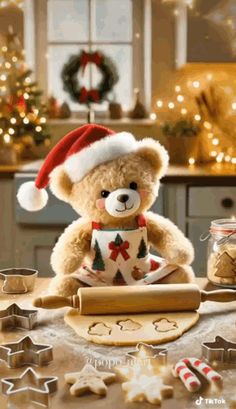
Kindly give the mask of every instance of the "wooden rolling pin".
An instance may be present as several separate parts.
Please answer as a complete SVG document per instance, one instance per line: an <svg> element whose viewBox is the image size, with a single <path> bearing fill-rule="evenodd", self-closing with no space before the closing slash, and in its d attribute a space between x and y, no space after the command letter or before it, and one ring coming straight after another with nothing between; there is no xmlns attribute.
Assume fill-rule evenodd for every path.
<svg viewBox="0 0 236 409"><path fill-rule="evenodd" d="M77 295L70 297L50 296L34 299L34 307L52 309L68 306L79 309L81 315L136 313L179 311L193 311L199 308L201 302L208 301L227 302L236 301L236 291L232 290L201 291L197 285L193 284L156 284L158 285L142 286L99 287L89 287L79 288Z"/></svg>

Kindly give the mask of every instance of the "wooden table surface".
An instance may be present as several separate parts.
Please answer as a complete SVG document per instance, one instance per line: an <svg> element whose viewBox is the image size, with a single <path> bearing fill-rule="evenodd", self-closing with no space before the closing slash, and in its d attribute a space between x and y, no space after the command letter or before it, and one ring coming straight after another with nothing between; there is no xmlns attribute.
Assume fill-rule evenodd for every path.
<svg viewBox="0 0 236 409"><path fill-rule="evenodd" d="M63 319L66 309L60 310L39 310L38 324L33 331L19 330L8 330L0 333L0 343L13 342L28 334L38 343L47 343L53 345L54 361L45 367L35 367L38 374L44 376L59 376L58 392L52 397L50 407L54 409L76 409L80 408L85 409L149 409L156 407L148 403L126 403L122 392L120 383L116 382L108 387L108 392L106 397L101 398L96 395L88 394L81 397L72 397L69 393L69 389L64 380L64 373L79 371L87 361L103 370L111 370L116 360L122 359L127 352L134 347L108 347L89 343L74 333L72 329L66 326ZM168 348L168 372L165 381L174 387L174 397L163 401L162 409L190 409L197 408L196 400L202 397L201 408L236 408L235 384L236 378L236 366L226 365L217 368L224 378L224 387L220 392L212 391L205 382L201 391L194 394L187 392L182 383L171 375L171 366L181 358L189 356L201 357L201 342L208 341L213 341L216 335L224 336L232 341L236 342L236 302L222 304L213 302L206 302L199 308L200 316L199 323L177 340L163 345ZM1 309L16 301L21 307L32 308L31 300L40 294L46 294L49 279L37 279L35 293L23 295L6 295L0 292L0 305ZM9 369L4 362L0 360L0 378L18 376L27 368ZM0 394L0 409L13 409L17 408L9 404L4 396ZM209 290L213 288L205 279L197 279L200 288ZM223 403L217 404L210 403L203 399L217 399L223 399ZM28 409L40 407L30 403L25 406L16 406L21 408Z"/></svg>

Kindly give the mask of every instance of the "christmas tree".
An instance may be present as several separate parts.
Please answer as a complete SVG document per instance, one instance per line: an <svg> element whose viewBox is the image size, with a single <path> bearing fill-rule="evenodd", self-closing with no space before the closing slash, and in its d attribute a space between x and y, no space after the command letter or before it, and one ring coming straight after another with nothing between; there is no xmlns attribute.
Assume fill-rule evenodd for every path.
<svg viewBox="0 0 236 409"><path fill-rule="evenodd" d="M114 278L113 279L113 285L125 285L127 284L120 270L118 269Z"/></svg>
<svg viewBox="0 0 236 409"><path fill-rule="evenodd" d="M36 82L31 80L30 76L32 72L25 63L24 52L17 36L10 26L6 39L6 44L1 48L0 63L0 138L1 144L17 143L22 144L26 141L32 145L38 145L43 144L47 147L50 143L50 138L46 123L45 110L41 102L41 95Z"/></svg>
<svg viewBox="0 0 236 409"><path fill-rule="evenodd" d="M140 242L139 248L138 251L137 258L144 258L147 254L147 247L143 238L142 238Z"/></svg>
<svg viewBox="0 0 236 409"><path fill-rule="evenodd" d="M230 281L234 282L234 281L236 274L236 263L234 259L226 252L228 251L224 251L218 258L216 265L216 269L215 276L220 277L223 283L224 279L228 279L225 281Z"/></svg>
<svg viewBox="0 0 236 409"><path fill-rule="evenodd" d="M92 267L94 269L92 270L104 271L105 269L105 267L104 262L102 257L100 248L97 240L95 240L94 250L95 252L95 256Z"/></svg>

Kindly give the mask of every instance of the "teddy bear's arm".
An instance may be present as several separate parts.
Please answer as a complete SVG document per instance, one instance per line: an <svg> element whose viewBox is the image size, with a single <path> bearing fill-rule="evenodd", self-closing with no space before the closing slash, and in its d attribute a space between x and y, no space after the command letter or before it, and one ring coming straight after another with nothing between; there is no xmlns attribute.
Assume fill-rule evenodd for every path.
<svg viewBox="0 0 236 409"><path fill-rule="evenodd" d="M193 260L194 256L194 252L193 247L191 243L184 235L175 224L170 221L170 220L163 217L155 214L151 212L146 213L147 226L148 240L150 243L161 255L163 257L170 262L176 264L191 264Z"/></svg>
<svg viewBox="0 0 236 409"><path fill-rule="evenodd" d="M79 219L66 228L63 234L62 234L54 247L51 257L51 264L53 269L56 274L70 274L76 271L81 265L86 254L89 252L90 248L92 234L92 230L91 223L85 222L81 219Z"/></svg>

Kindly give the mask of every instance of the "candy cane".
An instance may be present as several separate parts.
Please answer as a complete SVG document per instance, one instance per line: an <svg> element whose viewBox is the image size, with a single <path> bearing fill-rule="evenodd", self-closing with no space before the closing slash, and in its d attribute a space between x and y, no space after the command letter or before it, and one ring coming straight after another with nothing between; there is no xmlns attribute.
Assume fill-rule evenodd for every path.
<svg viewBox="0 0 236 409"><path fill-rule="evenodd" d="M194 392L200 389L201 385L201 384L196 375L188 368L187 364L189 363L188 359L183 359L178 362L173 369L172 373L175 377L179 377L189 392Z"/></svg>
<svg viewBox="0 0 236 409"><path fill-rule="evenodd" d="M194 358L190 358L188 359L192 367L194 368L202 375L211 383L218 384L222 382L222 378L220 374L215 371L208 365L203 361L199 359Z"/></svg>
<svg viewBox="0 0 236 409"><path fill-rule="evenodd" d="M190 366L198 371L202 375L211 383L218 384L222 382L222 377L208 365L204 361L194 358L184 358L177 363L174 367L172 371L173 375L180 378L184 384L187 389L191 392L194 392L200 389L201 383L193 372L187 367Z"/></svg>

